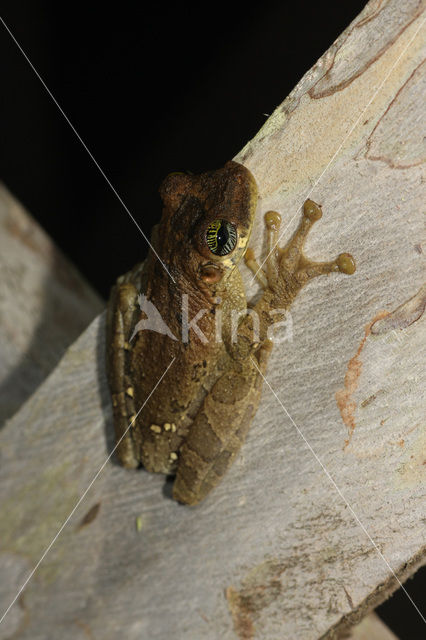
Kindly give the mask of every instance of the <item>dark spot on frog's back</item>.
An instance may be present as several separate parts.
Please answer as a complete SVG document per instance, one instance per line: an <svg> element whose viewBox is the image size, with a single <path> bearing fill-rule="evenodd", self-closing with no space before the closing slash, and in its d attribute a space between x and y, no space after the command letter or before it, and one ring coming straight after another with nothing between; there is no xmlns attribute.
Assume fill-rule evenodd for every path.
<svg viewBox="0 0 426 640"><path fill-rule="evenodd" d="M203 367L204 365L198 363L194 365L191 378L194 381L199 381L206 375L206 371Z"/></svg>

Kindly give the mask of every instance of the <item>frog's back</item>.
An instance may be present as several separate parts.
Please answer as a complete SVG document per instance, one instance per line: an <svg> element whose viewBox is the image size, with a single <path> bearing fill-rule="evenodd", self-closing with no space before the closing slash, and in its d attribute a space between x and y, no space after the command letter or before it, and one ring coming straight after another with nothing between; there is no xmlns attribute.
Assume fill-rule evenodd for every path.
<svg viewBox="0 0 426 640"><path fill-rule="evenodd" d="M235 162L229 162L220 170L195 176L172 174L164 181L160 191L164 206L162 218L152 238L152 247L143 270L138 267L122 278L113 289L108 316L108 373L112 396L117 440L121 438L118 453L123 465L134 467L141 461L148 470L172 472L176 466L177 452L205 398L224 371L228 370L230 357L224 343L216 338L216 314L222 308L218 298L225 298L224 307L246 306L236 265L248 243L257 201L256 185L249 171ZM163 324L160 331L145 327L148 310ZM196 323L187 335L184 328L195 319Z"/></svg>

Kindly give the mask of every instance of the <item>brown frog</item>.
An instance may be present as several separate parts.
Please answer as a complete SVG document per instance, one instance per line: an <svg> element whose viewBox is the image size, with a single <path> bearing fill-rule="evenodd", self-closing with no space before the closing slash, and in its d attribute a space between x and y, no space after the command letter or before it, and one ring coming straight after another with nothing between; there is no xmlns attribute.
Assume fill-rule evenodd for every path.
<svg viewBox="0 0 426 640"><path fill-rule="evenodd" d="M345 253L332 262L310 262L301 250L311 227L322 215L320 206L309 200L305 202L303 217L293 237L284 248L276 247L281 219L277 212L269 212L265 215L268 243L268 256L265 271L260 270L248 245L257 205L257 186L251 173L243 165L230 161L221 169L199 175L171 174L163 182L160 192L164 205L161 221L154 229L151 249L147 259L118 280L111 293L107 323L107 362L119 458L124 467L133 468L142 464L149 471L176 475L172 496L180 502L193 505L201 501L221 479L235 458L245 438L259 403L263 379L272 344L268 337L270 327L283 316L300 290L311 278L336 271L351 274L356 270L353 258ZM243 256L262 284L264 291L256 305L247 305L241 276L236 264Z"/></svg>

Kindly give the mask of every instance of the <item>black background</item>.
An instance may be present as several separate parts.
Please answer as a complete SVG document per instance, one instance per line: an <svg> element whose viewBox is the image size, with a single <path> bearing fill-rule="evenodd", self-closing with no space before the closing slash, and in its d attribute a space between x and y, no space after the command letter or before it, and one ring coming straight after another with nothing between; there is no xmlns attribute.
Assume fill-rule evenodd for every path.
<svg viewBox="0 0 426 640"><path fill-rule="evenodd" d="M157 186L170 171L215 169L234 156L257 131L303 75L365 6L360 0L326 3L306 1L290 8L286 2L265 1L255 8L247 3L210 4L204 3L144 4L122 3L109 7L95 3L2 2L2 17L109 179L148 237L161 212ZM2 62L1 103L1 178L105 299L114 279L146 256L147 244L6 30L0 24L0 54ZM401 590L379 609L379 613L402 640L425 638L425 625ZM425 570L405 585L415 602L424 607L425 590Z"/></svg>

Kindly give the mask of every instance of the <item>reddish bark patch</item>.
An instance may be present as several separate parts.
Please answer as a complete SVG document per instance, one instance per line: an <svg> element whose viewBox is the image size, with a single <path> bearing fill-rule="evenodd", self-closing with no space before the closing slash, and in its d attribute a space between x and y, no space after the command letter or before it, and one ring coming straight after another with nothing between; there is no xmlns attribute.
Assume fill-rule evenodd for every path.
<svg viewBox="0 0 426 640"><path fill-rule="evenodd" d="M225 593L233 620L234 628L239 640L254 640L256 633L255 623L259 621L264 610L275 601L282 597L283 588L280 578L285 569L285 565L274 559L268 559L251 570L244 579L240 589L236 589L232 586L227 588Z"/></svg>
<svg viewBox="0 0 426 640"><path fill-rule="evenodd" d="M238 591L231 586L226 589L226 596L228 603L228 605L232 615L234 625L234 629L240 640L252 640L254 637L254 626L251 615L250 609L244 606L242 599Z"/></svg>
<svg viewBox="0 0 426 640"><path fill-rule="evenodd" d="M355 415L356 403L353 396L358 386L359 379L362 369L362 361L360 356L366 341L371 332L371 328L376 321L388 315L388 311L380 311L365 327L365 332L356 353L349 361L344 381L344 387L338 390L335 395L337 405L344 423L348 429L348 438L345 442L344 449L348 446L352 437L355 427Z"/></svg>

